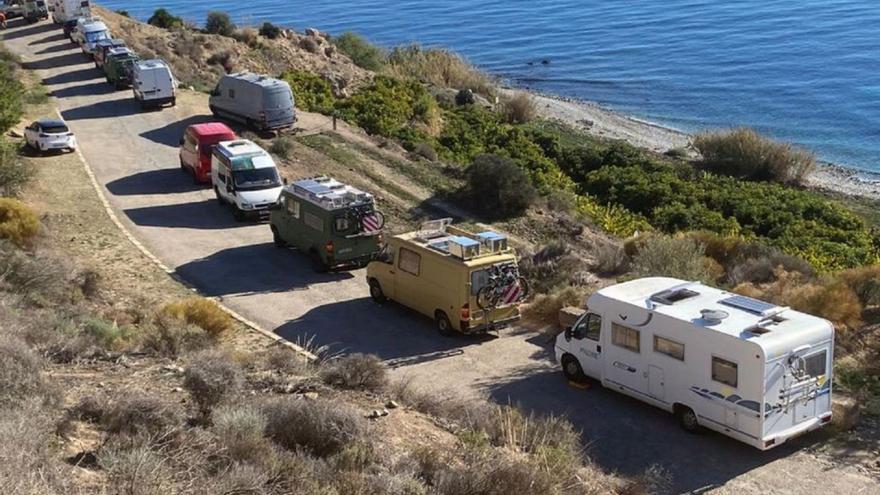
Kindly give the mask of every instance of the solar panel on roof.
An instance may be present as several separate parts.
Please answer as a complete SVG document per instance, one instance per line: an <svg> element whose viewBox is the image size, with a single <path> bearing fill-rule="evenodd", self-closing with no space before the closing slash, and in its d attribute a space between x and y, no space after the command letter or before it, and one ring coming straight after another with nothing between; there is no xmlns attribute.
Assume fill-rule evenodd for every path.
<svg viewBox="0 0 880 495"><path fill-rule="evenodd" d="M776 305L748 297L739 295L735 295L726 298L719 301L719 303L754 313L759 315L764 316L777 307Z"/></svg>

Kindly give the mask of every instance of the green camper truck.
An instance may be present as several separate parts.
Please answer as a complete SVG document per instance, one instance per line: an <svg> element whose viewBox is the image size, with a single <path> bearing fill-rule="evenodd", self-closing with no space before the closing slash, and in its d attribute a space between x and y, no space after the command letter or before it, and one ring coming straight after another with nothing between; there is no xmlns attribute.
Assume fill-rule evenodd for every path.
<svg viewBox="0 0 880 495"><path fill-rule="evenodd" d="M103 69L105 73L106 81L117 89L123 89L132 83L133 64L139 60L138 56L128 48L120 47L109 50L104 60Z"/></svg>
<svg viewBox="0 0 880 495"><path fill-rule="evenodd" d="M348 268L359 268L365 266L381 248L381 234L384 223L384 216L376 210L373 195L324 176L297 181L283 188L277 204L270 213L270 224L275 244L279 248L291 246L311 257L315 270L320 272Z"/></svg>

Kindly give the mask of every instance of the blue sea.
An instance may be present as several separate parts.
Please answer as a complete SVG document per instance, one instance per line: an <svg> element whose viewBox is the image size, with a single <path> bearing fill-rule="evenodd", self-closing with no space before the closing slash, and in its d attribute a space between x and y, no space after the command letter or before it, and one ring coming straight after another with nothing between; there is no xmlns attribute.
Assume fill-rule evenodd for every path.
<svg viewBox="0 0 880 495"><path fill-rule="evenodd" d="M600 103L635 116L686 131L745 125L810 149L826 161L880 172L880 0L644 0L634 1L556 0L445 0L336 0L331 2L188 0L103 0L102 4L145 20L158 6L200 24L209 10L226 10L237 23L256 24L267 21L297 29L313 27L336 34L348 30L363 34L377 44L388 47L411 42L450 48L513 85Z"/></svg>

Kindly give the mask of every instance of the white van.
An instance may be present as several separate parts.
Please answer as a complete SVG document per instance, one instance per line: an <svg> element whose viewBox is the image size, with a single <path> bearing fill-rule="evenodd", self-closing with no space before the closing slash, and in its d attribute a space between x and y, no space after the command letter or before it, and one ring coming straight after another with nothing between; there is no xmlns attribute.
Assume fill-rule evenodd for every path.
<svg viewBox="0 0 880 495"><path fill-rule="evenodd" d="M255 215L262 218L268 216L271 207L277 203L283 184L274 161L268 153L250 140L241 139L232 141L224 141L217 144L212 152L211 171L211 181L219 203L232 205L235 219L242 222L247 216Z"/></svg>
<svg viewBox="0 0 880 495"><path fill-rule="evenodd" d="M169 103L173 106L176 105L176 89L178 85L169 67L164 61L155 59L136 62L133 66L132 85L134 97L141 104L142 108L153 107L159 107Z"/></svg>
<svg viewBox="0 0 880 495"><path fill-rule="evenodd" d="M90 7L89 0L53 0L49 3L52 14L53 21L57 24L62 24L68 21L72 21L79 17L90 17Z"/></svg>
<svg viewBox="0 0 880 495"><path fill-rule="evenodd" d="M697 283L660 277L638 279L600 289L587 300L587 313L556 339L556 357L570 381L590 376L607 387L674 413L685 430L695 431L704 426L763 450L778 446L787 440L828 423L831 419L831 397L834 332L831 324L823 319Z"/></svg>
<svg viewBox="0 0 880 495"><path fill-rule="evenodd" d="M109 30L103 22L99 21L93 21L83 25L80 30L81 48L83 53L90 57L92 57L99 41L111 38Z"/></svg>

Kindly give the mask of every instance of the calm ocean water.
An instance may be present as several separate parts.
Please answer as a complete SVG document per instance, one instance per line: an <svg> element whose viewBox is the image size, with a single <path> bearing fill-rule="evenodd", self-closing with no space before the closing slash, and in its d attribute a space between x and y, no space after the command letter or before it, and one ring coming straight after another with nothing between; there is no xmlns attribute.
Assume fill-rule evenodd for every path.
<svg viewBox="0 0 880 495"><path fill-rule="evenodd" d="M103 0L103 5L126 10L143 20L160 5L189 20L203 22L207 10L226 10L235 21L255 24L265 20L295 28L315 27L334 33L353 30L386 47L411 42L452 48L483 68L508 80L511 84L598 102L628 113L686 131L734 125L750 125L777 138L795 142L816 152L822 159L880 172L880 2L873 0L653 0L600 2L595 0L444 0L338 0L331 2L188 0Z"/></svg>

